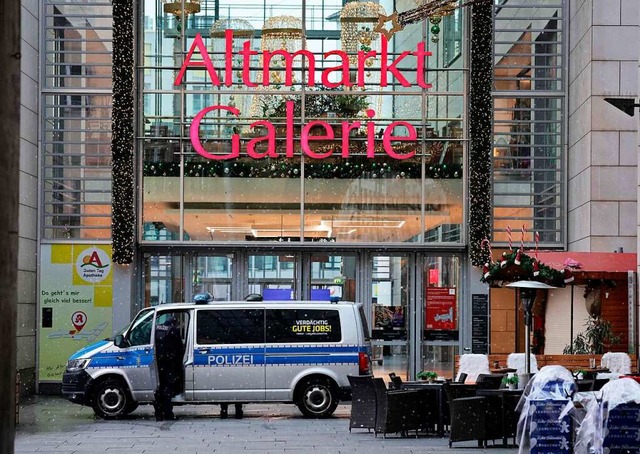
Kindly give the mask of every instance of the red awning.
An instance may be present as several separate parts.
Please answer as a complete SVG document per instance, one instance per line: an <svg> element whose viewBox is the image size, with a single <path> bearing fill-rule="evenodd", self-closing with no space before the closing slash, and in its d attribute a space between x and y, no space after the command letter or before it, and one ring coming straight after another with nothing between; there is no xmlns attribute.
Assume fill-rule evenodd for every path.
<svg viewBox="0 0 640 454"><path fill-rule="evenodd" d="M609 273L626 273L629 271L636 271L638 266L636 253L617 253L595 252L560 252L538 251L538 260L544 264L557 270L561 270L567 267L571 263L577 262L580 266L570 267L576 274L582 272L586 274ZM531 251L526 253L531 256L535 256L535 252Z"/></svg>

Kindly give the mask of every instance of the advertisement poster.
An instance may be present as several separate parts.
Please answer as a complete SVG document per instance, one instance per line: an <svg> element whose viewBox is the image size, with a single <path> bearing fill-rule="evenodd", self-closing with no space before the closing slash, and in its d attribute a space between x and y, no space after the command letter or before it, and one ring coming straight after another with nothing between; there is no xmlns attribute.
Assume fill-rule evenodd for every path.
<svg viewBox="0 0 640 454"><path fill-rule="evenodd" d="M426 315L425 326L427 330L456 330L456 305L457 297L455 288L439 287L427 287L426 292L426 308L425 313Z"/></svg>
<svg viewBox="0 0 640 454"><path fill-rule="evenodd" d="M110 337L112 329L112 278L111 245L59 244L42 246L40 264L41 273L40 278L39 373L39 381L60 381L68 359L74 352L96 341Z"/></svg>

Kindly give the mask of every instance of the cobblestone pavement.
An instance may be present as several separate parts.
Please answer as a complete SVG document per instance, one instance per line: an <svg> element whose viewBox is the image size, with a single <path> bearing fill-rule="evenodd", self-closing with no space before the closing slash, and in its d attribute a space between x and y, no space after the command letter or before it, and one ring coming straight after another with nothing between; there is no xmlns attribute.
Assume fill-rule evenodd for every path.
<svg viewBox="0 0 640 454"><path fill-rule="evenodd" d="M261 404L245 405L244 419L233 419L233 405L229 409L229 419L219 419L219 406L183 406L174 408L178 421L155 422L152 406L140 406L128 419L113 421L98 420L90 408L78 406L58 397L37 396L20 401L20 423L16 431L15 453L160 453L179 452L183 454L200 453L304 453L388 453L398 454L440 452L469 454L485 452L516 453L517 449L506 449L490 446L487 450L477 449L477 442L457 443L449 450L447 438L430 437L413 438L389 437L385 439L360 430L350 433L348 429L350 405L340 405L332 418L320 420L304 419L295 406L284 404Z"/></svg>

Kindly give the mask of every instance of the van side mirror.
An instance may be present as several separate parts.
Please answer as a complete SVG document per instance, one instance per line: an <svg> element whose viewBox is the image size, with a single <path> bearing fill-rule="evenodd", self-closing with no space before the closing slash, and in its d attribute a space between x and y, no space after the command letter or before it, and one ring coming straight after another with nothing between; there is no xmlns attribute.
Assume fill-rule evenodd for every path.
<svg viewBox="0 0 640 454"><path fill-rule="evenodd" d="M114 340L114 344L116 347L123 348L126 346L126 342L124 336L121 334L117 334Z"/></svg>

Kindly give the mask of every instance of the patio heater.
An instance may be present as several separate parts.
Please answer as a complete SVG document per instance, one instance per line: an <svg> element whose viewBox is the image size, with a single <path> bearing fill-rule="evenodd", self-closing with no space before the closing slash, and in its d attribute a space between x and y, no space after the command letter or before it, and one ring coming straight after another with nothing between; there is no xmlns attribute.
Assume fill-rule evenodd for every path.
<svg viewBox="0 0 640 454"><path fill-rule="evenodd" d="M517 281L506 285L507 287L519 289L520 293L520 300L524 312L525 330L525 370L528 377L531 373L530 360L531 341L530 336L532 326L532 310L535 299L537 289L550 289L557 288L541 282L524 280L522 281Z"/></svg>

